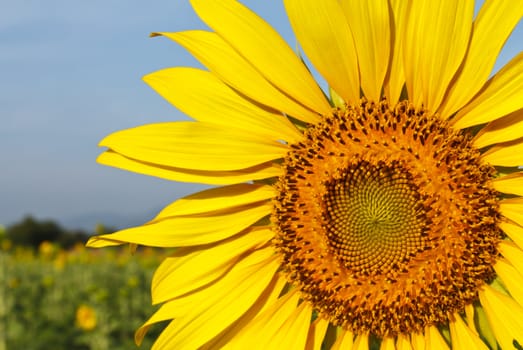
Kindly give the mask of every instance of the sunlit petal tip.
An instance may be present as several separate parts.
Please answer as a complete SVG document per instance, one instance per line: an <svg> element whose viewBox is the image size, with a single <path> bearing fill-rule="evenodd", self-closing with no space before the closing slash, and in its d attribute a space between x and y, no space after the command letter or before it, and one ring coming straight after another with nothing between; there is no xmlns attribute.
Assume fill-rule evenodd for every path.
<svg viewBox="0 0 523 350"><path fill-rule="evenodd" d="M307 123L316 123L319 119L319 114L303 105L298 101L287 95L272 84L247 60L241 55L227 42L218 34L214 32L201 30L186 31L162 34L187 49L190 53L213 73L216 77L239 93L267 108L277 110Z"/></svg>
<svg viewBox="0 0 523 350"><path fill-rule="evenodd" d="M86 244L87 247L94 248L100 248L112 246L116 246L121 245L126 243L128 242L122 241L114 240L110 238L112 236L109 234L107 235L96 236L89 238L89 239Z"/></svg>
<svg viewBox="0 0 523 350"><path fill-rule="evenodd" d="M243 206L265 201L270 199L275 196L277 192L272 186L261 184L255 184L241 183L220 187L212 188L186 196L177 200L163 209L155 218L153 221L161 220L167 217L195 215L203 215L207 214L212 215L219 211L223 213L230 210L235 211Z"/></svg>
<svg viewBox="0 0 523 350"><path fill-rule="evenodd" d="M219 34L261 73L269 81L279 89L300 103L321 114L329 112L330 107L321 90L300 59L276 31L262 19L243 5L234 0L215 1L203 0L191 0L193 7L202 20Z"/></svg>
<svg viewBox="0 0 523 350"><path fill-rule="evenodd" d="M135 331L134 338L136 345L139 346L142 344L144 338L148 331L150 327L149 325L143 325Z"/></svg>
<svg viewBox="0 0 523 350"><path fill-rule="evenodd" d="M251 100L247 99L210 72L192 68L182 67L175 67L161 70L147 75L142 79L169 102L186 114L198 121L228 129L237 129L241 132L263 139L282 140L289 142L294 142L303 136L290 121L281 113L253 104Z"/></svg>
<svg viewBox="0 0 523 350"><path fill-rule="evenodd" d="M97 159L97 163L142 174L156 177L173 181L201 183L211 185L225 185L241 183L248 181L255 181L279 177L282 173L280 165L273 162L269 162L252 167L233 171L203 171L179 168L160 165L127 157L112 150L108 150L100 154Z"/></svg>
<svg viewBox="0 0 523 350"><path fill-rule="evenodd" d="M145 161L163 166L206 171L233 171L255 166L282 157L287 151L287 146L280 142L267 140L245 132L208 123L198 122L166 122L155 124L149 124L116 132L103 139L100 144L130 158Z"/></svg>

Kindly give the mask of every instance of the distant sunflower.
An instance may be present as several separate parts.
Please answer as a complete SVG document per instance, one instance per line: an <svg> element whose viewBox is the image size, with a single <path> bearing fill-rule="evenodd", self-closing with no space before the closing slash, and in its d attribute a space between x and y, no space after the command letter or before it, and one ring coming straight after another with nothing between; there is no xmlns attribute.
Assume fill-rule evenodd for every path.
<svg viewBox="0 0 523 350"><path fill-rule="evenodd" d="M89 306L85 305L80 305L76 311L76 326L80 328L85 331L90 331L96 328L97 321L96 316L94 309Z"/></svg>
<svg viewBox="0 0 523 350"><path fill-rule="evenodd" d="M196 12L213 31L158 32L183 46L210 70L177 67L158 71L144 78L153 89L196 121L153 124L116 132L100 143L109 149L98 158L101 163L171 180L223 185L182 198L165 208L156 218L142 226L92 238L88 245L98 247L128 243L161 247L180 247L157 270L152 283L152 302L164 304L135 334L138 344L151 324L172 319L155 344L154 349L488 349L518 349L523 343L523 174L517 166L523 165L523 54L519 54L489 80L498 53L523 14L523 1L487 0L474 20L474 1L328 0L285 0L286 12L305 55L330 86L327 99L302 60L268 24L235 0L190 0Z"/></svg>

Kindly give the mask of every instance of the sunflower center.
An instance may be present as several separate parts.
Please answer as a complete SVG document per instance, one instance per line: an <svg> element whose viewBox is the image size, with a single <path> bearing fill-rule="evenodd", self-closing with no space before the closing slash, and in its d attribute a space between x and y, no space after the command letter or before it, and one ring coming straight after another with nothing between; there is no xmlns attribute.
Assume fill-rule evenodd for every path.
<svg viewBox="0 0 523 350"><path fill-rule="evenodd" d="M497 245L502 236L497 224L499 217L497 193L490 184L496 170L480 161L480 152L474 148L468 136L451 128L446 122L422 110L416 110L406 100L393 107L385 101L374 103L363 100L359 105L347 105L345 110L336 109L320 123L306 130L302 141L292 145L283 163L284 174L279 178L272 219L276 234L273 245L282 258L282 265L289 281L301 290L303 298L314 305L320 315L334 324L357 333L372 333L381 337L421 331L428 325L446 324L450 316L477 300L477 290L494 276L493 266L498 256Z"/></svg>
<svg viewBox="0 0 523 350"><path fill-rule="evenodd" d="M325 206L323 219L326 241L333 255L348 269L359 274L369 274L382 273L415 254L423 248L422 234L426 223L425 213L419 203L419 190L414 182L411 174L397 161L387 164L380 160L376 165L364 161L351 165L343 171L340 178L326 182L326 191L322 199Z"/></svg>

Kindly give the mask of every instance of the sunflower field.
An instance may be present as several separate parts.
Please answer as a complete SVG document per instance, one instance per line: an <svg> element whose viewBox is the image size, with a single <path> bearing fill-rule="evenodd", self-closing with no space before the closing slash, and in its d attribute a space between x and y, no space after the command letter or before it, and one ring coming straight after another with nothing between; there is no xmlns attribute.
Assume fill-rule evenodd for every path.
<svg viewBox="0 0 523 350"><path fill-rule="evenodd" d="M43 242L36 251L32 248L11 246L8 240L4 240L0 249L0 329L0 350L13 349L42 350L46 349L65 350L86 349L99 350L108 349L115 350L137 348L132 339L134 332L155 310L150 301L150 283L153 271L166 255L150 248L142 249L132 252L127 248L100 250L87 249L80 243L71 249L65 250L50 242ZM141 346L145 349L150 348L153 341L158 335L156 328L151 330Z"/></svg>

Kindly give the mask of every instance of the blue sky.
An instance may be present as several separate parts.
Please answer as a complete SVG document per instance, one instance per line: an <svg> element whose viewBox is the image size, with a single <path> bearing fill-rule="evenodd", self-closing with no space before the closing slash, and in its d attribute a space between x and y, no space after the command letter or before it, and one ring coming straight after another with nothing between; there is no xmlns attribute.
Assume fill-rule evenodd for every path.
<svg viewBox="0 0 523 350"><path fill-rule="evenodd" d="M99 165L94 161L101 150L96 146L99 140L113 131L147 123L184 119L183 115L151 90L140 78L147 73L170 66L199 66L195 60L174 43L162 38L147 38L150 32L205 28L191 9L188 0L160 0L148 2L135 0L100 0L82 1L60 0L24 0L4 3L0 15L0 147L0 224L8 225L28 214L41 218L52 218L72 225L87 216L104 218L109 214L139 221L147 218L172 201L201 187L166 181ZM272 24L294 46L294 40L280 0L250 0L243 2ZM521 22L501 54L497 68L523 49L523 26Z"/></svg>

